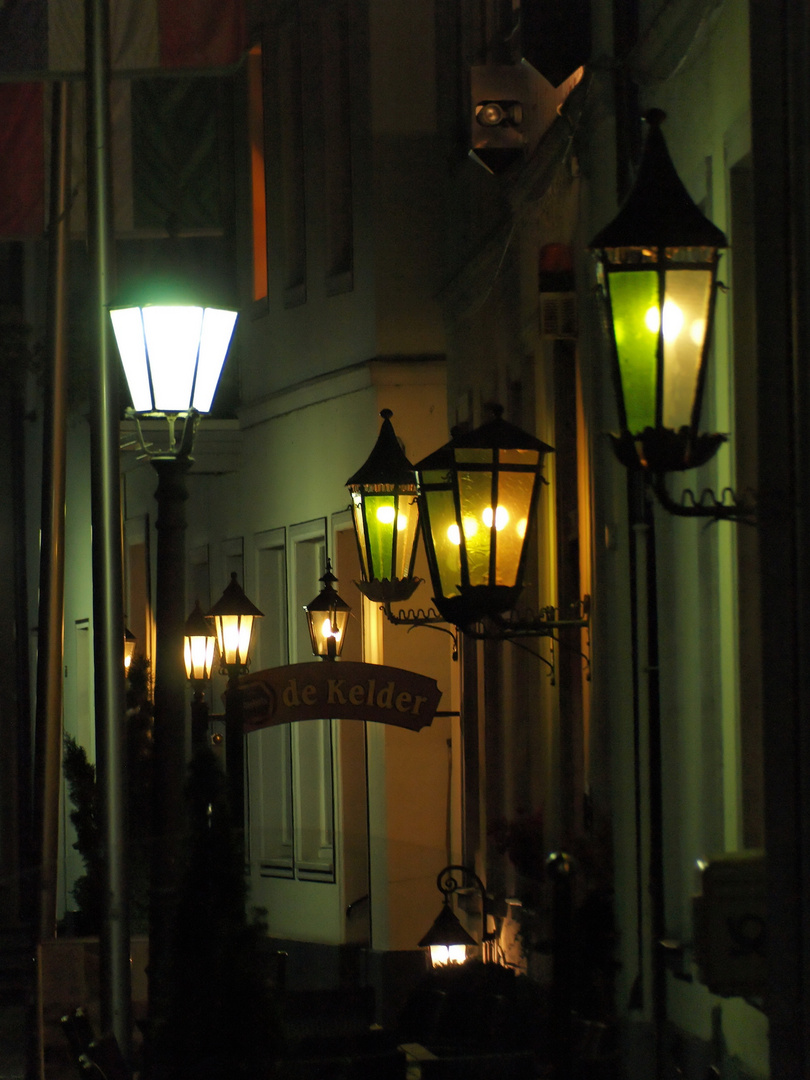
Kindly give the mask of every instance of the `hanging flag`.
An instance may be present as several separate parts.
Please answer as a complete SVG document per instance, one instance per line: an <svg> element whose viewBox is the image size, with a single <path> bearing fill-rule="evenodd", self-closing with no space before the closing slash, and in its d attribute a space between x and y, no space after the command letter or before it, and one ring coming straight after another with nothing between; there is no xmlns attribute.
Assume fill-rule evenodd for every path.
<svg viewBox="0 0 810 1080"><path fill-rule="evenodd" d="M110 0L112 71L110 98L115 231L118 236L165 235L166 231L218 231L222 226L223 188L229 164L231 69L245 51L245 0ZM0 0L0 239L40 237L45 228L50 122L48 80L65 77L79 80L74 93L71 228L74 233L85 232L85 181L83 87L83 2L73 0Z"/></svg>
<svg viewBox="0 0 810 1080"><path fill-rule="evenodd" d="M114 75L127 75L148 70L221 68L238 62L246 47L245 0L110 0L110 46L111 68ZM0 80L33 81L48 78L81 78L84 74L84 3L75 0L0 0Z"/></svg>
<svg viewBox="0 0 810 1080"><path fill-rule="evenodd" d="M232 194L232 76L196 76L113 79L110 90L111 152L115 236L122 237L160 237L171 233L194 234L219 232L224 227ZM48 160L50 152L50 86L45 83L0 83L0 240L42 237L46 226ZM76 236L86 232L86 166L84 150L84 87L74 86L72 118L71 187L74 196L71 211L71 232Z"/></svg>

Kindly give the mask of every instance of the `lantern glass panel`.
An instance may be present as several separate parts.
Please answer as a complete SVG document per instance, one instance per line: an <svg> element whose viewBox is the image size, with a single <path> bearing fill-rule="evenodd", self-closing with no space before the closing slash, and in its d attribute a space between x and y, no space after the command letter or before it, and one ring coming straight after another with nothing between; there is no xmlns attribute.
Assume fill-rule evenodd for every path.
<svg viewBox="0 0 810 1080"><path fill-rule="evenodd" d="M496 584L514 587L517 582L517 576L522 563L522 554L528 528L528 520L535 483L535 472L519 472L502 470L499 475L498 492L498 505L495 517L496 541Z"/></svg>
<svg viewBox="0 0 810 1080"><path fill-rule="evenodd" d="M692 268L667 270L663 326L664 349L663 426L675 430L691 425L706 334L713 275L711 271ZM657 305L653 321L657 321Z"/></svg>
<svg viewBox="0 0 810 1080"><path fill-rule="evenodd" d="M226 665L247 664L254 616L253 615L222 615L216 617L217 639L222 663Z"/></svg>
<svg viewBox="0 0 810 1080"><path fill-rule="evenodd" d="M155 409L164 412L176 412L187 410L190 406L203 319L203 309L199 307L166 307L157 305L143 308L143 322L153 390Z"/></svg>
<svg viewBox="0 0 810 1080"><path fill-rule="evenodd" d="M490 555L492 542L493 522L495 530L503 526L503 518L507 511L500 504L493 509L493 473L489 471L468 471L460 469L457 473L461 522L467 567L467 583L471 586L495 584L490 579Z"/></svg>
<svg viewBox="0 0 810 1080"><path fill-rule="evenodd" d="M119 351L134 409L139 412L150 412L153 407L151 386L150 385L141 311L137 306L111 310L110 314Z"/></svg>
<svg viewBox="0 0 810 1080"><path fill-rule="evenodd" d="M236 322L237 313L229 310L208 307L204 311L193 397L191 404L199 413L206 413L210 411Z"/></svg>
<svg viewBox="0 0 810 1080"><path fill-rule="evenodd" d="M213 665L216 638L193 635L185 635L185 665L187 678L200 680L210 678Z"/></svg>
<svg viewBox="0 0 810 1080"><path fill-rule="evenodd" d="M659 304L658 273L654 270L624 270L612 269L608 277L614 335L625 407L627 429L634 434L656 425L656 393L658 329L655 319L647 313L653 312L657 315Z"/></svg>
<svg viewBox="0 0 810 1080"><path fill-rule="evenodd" d="M374 577L373 571L369 563L369 551L366 533L363 496L359 490L351 491L353 519L361 561L362 577L364 581L371 581Z"/></svg>
<svg viewBox="0 0 810 1080"><path fill-rule="evenodd" d="M440 594L445 597L458 595L461 579L460 535L456 520L455 504L452 489L445 488L423 491L426 509L426 544L429 548L432 542L436 570L441 587ZM426 485L431 482L430 474L424 474L423 480ZM428 522L430 535L427 535Z"/></svg>
<svg viewBox="0 0 810 1080"><path fill-rule="evenodd" d="M410 570L409 564L418 518L418 513L413 494L397 494L391 491L365 495L367 540L372 570L371 577L381 580L407 577Z"/></svg>

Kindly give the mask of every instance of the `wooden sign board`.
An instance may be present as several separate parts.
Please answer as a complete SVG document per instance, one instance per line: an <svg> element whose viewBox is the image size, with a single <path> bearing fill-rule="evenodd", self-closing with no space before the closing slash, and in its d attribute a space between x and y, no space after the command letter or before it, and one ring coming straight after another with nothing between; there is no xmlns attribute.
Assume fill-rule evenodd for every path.
<svg viewBox="0 0 810 1080"><path fill-rule="evenodd" d="M442 694L435 680L404 669L351 661L316 661L264 670L241 677L239 683L245 732L310 719L348 718L390 724L416 731L431 723Z"/></svg>

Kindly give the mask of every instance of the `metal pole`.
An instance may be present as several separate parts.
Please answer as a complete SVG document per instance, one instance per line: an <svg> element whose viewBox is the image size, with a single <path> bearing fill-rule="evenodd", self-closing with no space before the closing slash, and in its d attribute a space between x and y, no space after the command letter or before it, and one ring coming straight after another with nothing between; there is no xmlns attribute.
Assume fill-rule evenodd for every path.
<svg viewBox="0 0 810 1080"><path fill-rule="evenodd" d="M95 337L97 348L91 418L91 464L94 665L97 762L101 800L105 879L100 965L101 1026L115 1035L126 1058L131 1054L131 992L128 894L126 874L125 705L125 681L123 665L123 587L119 452L119 409L117 375L108 309L112 295L113 257L109 98L109 10L107 0L85 0L85 39L87 111L86 143L88 196L88 236L95 288Z"/></svg>
<svg viewBox="0 0 810 1080"><path fill-rule="evenodd" d="M150 899L149 994L149 1015L151 1034L166 1020L172 997L172 969L179 884L179 870L185 829L186 737L187 682L183 657L183 641L185 625L185 502L188 496L185 477L192 461L186 456L153 457L152 464L158 474L156 527L158 536L155 623L156 627L156 667L155 671L153 853Z"/></svg>
<svg viewBox="0 0 810 1080"><path fill-rule="evenodd" d="M48 344L43 408L44 414L37 668L35 738L35 835L39 850L38 936L41 942L56 936L59 800L62 748L62 715L66 453L67 285L69 256L70 128L70 84L65 81L53 85L52 112L52 182L49 219Z"/></svg>

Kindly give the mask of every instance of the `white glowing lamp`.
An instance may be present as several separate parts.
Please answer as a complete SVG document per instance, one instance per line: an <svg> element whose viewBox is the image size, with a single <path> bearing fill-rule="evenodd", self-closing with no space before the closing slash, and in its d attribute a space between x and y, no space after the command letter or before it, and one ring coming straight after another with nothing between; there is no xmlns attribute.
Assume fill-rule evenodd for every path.
<svg viewBox="0 0 810 1080"><path fill-rule="evenodd" d="M110 311L111 320L135 413L177 414L193 410L199 413L209 412L231 342L237 317L235 310L180 303L114 307Z"/></svg>

